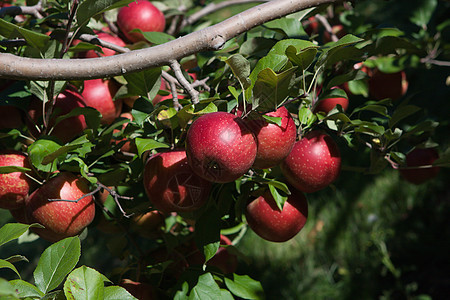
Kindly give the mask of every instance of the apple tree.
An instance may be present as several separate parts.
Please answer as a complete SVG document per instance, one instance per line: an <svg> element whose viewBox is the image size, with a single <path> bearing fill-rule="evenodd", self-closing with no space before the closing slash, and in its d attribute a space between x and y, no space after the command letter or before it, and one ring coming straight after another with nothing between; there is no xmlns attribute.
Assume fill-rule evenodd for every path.
<svg viewBox="0 0 450 300"><path fill-rule="evenodd" d="M0 267L17 278L0 278L0 296L9 299L61 298L130 299L174 298L179 299L264 299L264 291L259 281L238 272L238 264L246 262L238 243L250 229L267 241L283 243L302 231L308 216L308 194L339 186L333 184L343 171L375 175L387 168L398 169L406 184L420 184L442 174L439 169L449 166L448 142L439 133L445 129L446 102L437 113L416 99L422 93L413 86L420 71L448 68L448 32L450 24L439 12L439 8L448 9L448 3L425 1L410 18L415 33L393 26L376 26L366 23L357 6L369 6L371 1L300 0L252 1L195 1L69 0L25 1L2 1L0 12L0 209L10 210L11 221L0 228L0 246L15 239L21 240L16 252L43 240L46 247L31 263L34 272L23 278L15 262L28 259L21 254L0 258ZM83 264L83 244L90 239L106 242L102 252L111 262L106 270ZM365 153L365 166L354 166L351 160L351 152ZM448 77L437 85L448 86ZM450 96L447 89L439 99Z"/></svg>

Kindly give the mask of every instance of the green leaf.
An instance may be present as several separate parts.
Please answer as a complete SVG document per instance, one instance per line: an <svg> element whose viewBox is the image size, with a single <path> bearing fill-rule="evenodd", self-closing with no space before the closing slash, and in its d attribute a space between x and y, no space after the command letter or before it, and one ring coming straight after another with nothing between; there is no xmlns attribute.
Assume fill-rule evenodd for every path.
<svg viewBox="0 0 450 300"><path fill-rule="evenodd" d="M23 28L11 23L4 20L0 17L0 35L1 35L9 39L12 39L17 37L24 38L29 45L35 48L40 49L44 49L47 43L49 42L50 38L49 36Z"/></svg>
<svg viewBox="0 0 450 300"><path fill-rule="evenodd" d="M412 12L412 16L410 18L411 22L415 24L420 27L426 28L426 25L429 23L432 16L437 6L438 2L437 0L422 0L421 3L420 1L421 5L420 7L416 7Z"/></svg>
<svg viewBox="0 0 450 300"><path fill-rule="evenodd" d="M140 157L142 157L142 154L146 151L147 151L159 148L169 148L169 145L159 142L153 139L136 138L135 141L138 151Z"/></svg>
<svg viewBox="0 0 450 300"><path fill-rule="evenodd" d="M348 47L365 40L350 34L348 34L336 42L328 43L319 57L315 67L317 69L325 64L329 65L341 60L343 60L343 58L348 59L351 57L360 56L363 54L363 51L358 49L354 47Z"/></svg>
<svg viewBox="0 0 450 300"><path fill-rule="evenodd" d="M14 288L17 292L19 297L24 298L28 297L35 298L40 298L44 296L44 293L43 293L35 286L28 282L19 279L17 280L11 280L10 283Z"/></svg>
<svg viewBox="0 0 450 300"><path fill-rule="evenodd" d="M67 278L64 284L64 294L68 300L85 299L104 299L104 276L100 273L94 269L85 266L81 266L70 273Z"/></svg>
<svg viewBox="0 0 450 300"><path fill-rule="evenodd" d="M96 130L100 125L101 119L101 115L99 111L91 107L77 107L66 114L61 116L57 117L55 121L55 125L64 120L65 119L76 116L83 115L85 118L86 123L88 127L93 129Z"/></svg>
<svg viewBox="0 0 450 300"><path fill-rule="evenodd" d="M342 89L338 88L334 88L332 89L326 90L320 94L319 101L323 99L329 98L333 98L337 97L342 98L348 98L346 92Z"/></svg>
<svg viewBox="0 0 450 300"><path fill-rule="evenodd" d="M153 68L142 71L130 73L125 74L124 77L127 82L127 88L128 88L126 96L144 96L149 99L153 99L157 94L160 88L161 84L161 68Z"/></svg>
<svg viewBox="0 0 450 300"><path fill-rule="evenodd" d="M0 298L3 299L7 300L12 299L19 299L19 298L13 286L6 280L2 278L0 278Z"/></svg>
<svg viewBox="0 0 450 300"><path fill-rule="evenodd" d="M197 224L195 233L194 237L196 244L199 249L203 249L203 253L205 257L205 263L214 256L219 248L220 244L220 223L221 215L216 209L212 207L203 213L198 219L196 223Z"/></svg>
<svg viewBox="0 0 450 300"><path fill-rule="evenodd" d="M214 300L220 299L221 293L220 289L213 277L210 273L206 273L198 277L198 283L192 289L189 294L188 300L205 300L209 299Z"/></svg>
<svg viewBox="0 0 450 300"><path fill-rule="evenodd" d="M64 239L50 246L42 253L37 266L33 274L34 276L36 286L43 292L46 293L54 289L59 286L66 276L77 264L81 254L81 245L80 240L77 236Z"/></svg>
<svg viewBox="0 0 450 300"><path fill-rule="evenodd" d="M18 238L24 234L30 227L41 227L42 229L42 225L37 224L33 224L29 225L27 224L13 223L8 223L6 224L0 228L0 246L10 241Z"/></svg>
<svg viewBox="0 0 450 300"><path fill-rule="evenodd" d="M348 82L348 87L351 93L355 95L362 95L362 96L367 98L369 94L367 81L363 80L354 80Z"/></svg>
<svg viewBox="0 0 450 300"><path fill-rule="evenodd" d="M307 36L306 32L305 32L301 23L299 20L292 18L281 18L266 23L262 26L284 34L288 37L291 38L302 36Z"/></svg>
<svg viewBox="0 0 450 300"><path fill-rule="evenodd" d="M44 159L49 155L57 151L61 146L56 142L52 140L49 136L48 138L42 138L31 144L28 150L28 155L32 164L39 170L46 172L50 172L56 169L57 160L53 160L51 164L43 164Z"/></svg>
<svg viewBox="0 0 450 300"><path fill-rule="evenodd" d="M326 85L325 90L328 90L336 86L338 86L346 82L354 80L358 80L363 79L367 77L367 74L360 70L353 70L349 72L341 75L334 76Z"/></svg>
<svg viewBox="0 0 450 300"><path fill-rule="evenodd" d="M276 187L269 182L269 189L280 211L282 211L285 203L287 201L288 197L288 196L280 194Z"/></svg>
<svg viewBox="0 0 450 300"><path fill-rule="evenodd" d="M386 107L382 105L371 104L361 107L355 108L352 113L352 115L355 113L362 111L372 111L380 114L384 116L387 116L388 112Z"/></svg>
<svg viewBox="0 0 450 300"><path fill-rule="evenodd" d="M264 299L264 293L261 283L251 278L247 275L241 275L233 274L231 278L225 277L225 283L228 289L235 295L242 298L247 299Z"/></svg>
<svg viewBox="0 0 450 300"><path fill-rule="evenodd" d="M230 67L233 73L240 83L243 90L245 90L251 86L251 80L249 79L250 73L250 64L248 60L244 58L241 54L234 54L224 61L230 66Z"/></svg>
<svg viewBox="0 0 450 300"><path fill-rule="evenodd" d="M175 37L163 32L143 32L143 31L139 29L135 29L130 32L139 32L150 42L155 45L158 45L166 43L175 39Z"/></svg>
<svg viewBox="0 0 450 300"><path fill-rule="evenodd" d="M131 300L136 299L138 299L133 296L125 289L123 287L117 286L109 286L104 288L104 294L103 299L106 300L110 300L127 299Z"/></svg>
<svg viewBox="0 0 450 300"><path fill-rule="evenodd" d="M315 58L316 55L318 51L318 46L312 46L307 48L301 49L298 53L296 48L295 47L291 45L286 50L286 56L291 60L293 64L299 66L301 71L302 70L306 70L311 64Z"/></svg>
<svg viewBox="0 0 450 300"><path fill-rule="evenodd" d="M134 0L104 0L100 1L96 0L85 0L79 5L76 14L76 18L79 26L83 26L85 24L89 22L90 18L96 15L106 11L112 9L124 6L132 2Z"/></svg>
<svg viewBox="0 0 450 300"><path fill-rule="evenodd" d="M17 172L26 172L31 171L31 169L23 167L15 166L0 166L0 174L5 174Z"/></svg>
<svg viewBox="0 0 450 300"><path fill-rule="evenodd" d="M389 121L389 127L392 128L399 122L404 119L413 114L421 110L423 108L413 105L402 105L404 106L399 106L394 112L390 120Z"/></svg>
<svg viewBox="0 0 450 300"><path fill-rule="evenodd" d="M218 110L217 106L212 102L202 102L201 100L201 102L195 105L191 104L189 104L185 106L177 113L177 117L181 127L184 128L188 125L188 123L193 117L197 115L201 115L214 112L217 112Z"/></svg>
<svg viewBox="0 0 450 300"><path fill-rule="evenodd" d="M146 98L141 97L135 100L132 111L132 115L135 121L139 126L143 126L143 124L148 117L154 112L154 107L151 101Z"/></svg>
<svg viewBox="0 0 450 300"><path fill-rule="evenodd" d="M281 126L282 122L281 124L282 118L280 117L274 117L266 115L262 115L263 118L269 123L275 124L279 126Z"/></svg>
<svg viewBox="0 0 450 300"><path fill-rule="evenodd" d="M15 272L18 276L20 279L21 277L18 271L15 266L11 263L5 260L1 259L0 260L0 269L4 268L8 268Z"/></svg>

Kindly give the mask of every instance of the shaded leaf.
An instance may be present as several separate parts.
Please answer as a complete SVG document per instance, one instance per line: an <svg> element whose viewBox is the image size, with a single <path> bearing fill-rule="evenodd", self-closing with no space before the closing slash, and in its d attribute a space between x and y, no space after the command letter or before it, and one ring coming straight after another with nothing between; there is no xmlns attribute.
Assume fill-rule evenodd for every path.
<svg viewBox="0 0 450 300"><path fill-rule="evenodd" d="M5 268L7 268L13 271L17 274L19 278L21 278L20 274L16 268L13 264L5 260L1 259L0 260L0 269Z"/></svg>
<svg viewBox="0 0 450 300"><path fill-rule="evenodd" d="M229 65L233 73L236 77L240 83L243 90L245 90L249 87L251 86L251 82L249 78L250 74L250 63L240 54L237 54L230 56L225 62Z"/></svg>
<svg viewBox="0 0 450 300"><path fill-rule="evenodd" d="M197 284L192 289L189 294L188 300L192 300L196 299L201 300L209 299L214 300L220 299L221 293L220 289L213 277L210 273L206 273L200 276L199 276Z"/></svg>
<svg viewBox="0 0 450 300"><path fill-rule="evenodd" d="M0 246L10 241L18 238L22 235L31 227L38 227L42 228L42 225L38 224L30 224L32 225L17 223L8 223L6 224L0 228Z"/></svg>
<svg viewBox="0 0 450 300"><path fill-rule="evenodd" d="M47 43L49 42L50 38L49 36L23 28L11 23L4 20L0 17L0 35L12 39L17 37L25 39L29 45L35 48L40 49L44 49Z"/></svg>
<svg viewBox="0 0 450 300"><path fill-rule="evenodd" d="M302 36L307 36L306 32L305 32L301 23L298 19L290 18L282 18L274 20L273 20L264 24L264 27L271 29L278 32L283 33L288 37L290 38Z"/></svg>
<svg viewBox="0 0 450 300"><path fill-rule="evenodd" d="M194 238L197 246L199 249L203 249L203 253L205 257L205 263L214 256L219 248L220 242L220 213L214 208L210 208L202 214L197 220L196 224L197 224Z"/></svg>
<svg viewBox="0 0 450 300"><path fill-rule="evenodd" d="M100 1L96 0L85 0L79 5L76 13L76 17L79 27L89 22L90 18L91 18L97 14L99 14L108 10L124 6L132 2L134 0L104 0Z"/></svg>
<svg viewBox="0 0 450 300"><path fill-rule="evenodd" d="M389 121L389 126L390 128L394 127L397 123L411 115L423 109L419 107L414 105L402 105L404 106L399 106L394 112L390 120Z"/></svg>
<svg viewBox="0 0 450 300"><path fill-rule="evenodd" d="M264 292L260 282L253 279L247 275L241 275L233 274L231 278L225 276L225 283L228 289L235 295L242 298L247 299L264 299Z"/></svg>
<svg viewBox="0 0 450 300"><path fill-rule="evenodd" d="M143 32L143 31L139 29L135 29L130 32L139 32L150 42L155 45L163 44L167 42L171 41L175 39L175 37L163 32Z"/></svg>
<svg viewBox="0 0 450 300"><path fill-rule="evenodd" d="M135 141L138 151L140 157L146 151L147 151L159 148L169 148L169 145L159 142L153 139L136 138Z"/></svg>

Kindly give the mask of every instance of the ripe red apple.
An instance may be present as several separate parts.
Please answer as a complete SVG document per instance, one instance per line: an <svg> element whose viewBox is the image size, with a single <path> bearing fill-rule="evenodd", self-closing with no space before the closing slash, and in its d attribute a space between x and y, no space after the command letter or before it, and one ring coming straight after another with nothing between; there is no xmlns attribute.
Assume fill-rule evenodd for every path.
<svg viewBox="0 0 450 300"><path fill-rule="evenodd" d="M25 201L25 205L30 221L42 224L46 228L42 229L36 229L36 233L45 239L53 242L68 237L80 234L84 228L88 226L94 218L95 214L95 206L92 195L79 199L83 196L89 193L89 187L86 181L69 172L61 172L33 192ZM75 200L80 199L78 202L58 201L49 201L49 199Z"/></svg>
<svg viewBox="0 0 450 300"><path fill-rule="evenodd" d="M370 95L377 100L381 100L387 98L391 98L392 100L396 100L402 97L406 93L408 86L408 82L406 77L406 73L403 71L392 73L385 73L377 69L372 69L369 73L369 80L368 82Z"/></svg>
<svg viewBox="0 0 450 300"><path fill-rule="evenodd" d="M32 180L22 172L11 172L13 173L0 174L0 208L9 209L16 209L23 206L33 184ZM13 166L31 168L31 165L26 155L22 152L11 150L6 150L1 152L0 153L0 166Z"/></svg>
<svg viewBox="0 0 450 300"><path fill-rule="evenodd" d="M281 118L281 126L273 123L270 123L263 119L248 119L250 118L245 119L245 123L255 135L257 142L257 152L255 160L253 164L253 168L260 169L270 168L275 166L282 162L290 152L296 140L297 132L295 124L288 110L283 106L274 111L265 114L268 116Z"/></svg>
<svg viewBox="0 0 450 300"><path fill-rule="evenodd" d="M120 286L126 289L129 293L135 297L140 300L152 300L157 299L157 297L155 289L149 284L138 282L128 279L124 279L120 282L119 286Z"/></svg>
<svg viewBox="0 0 450 300"><path fill-rule="evenodd" d="M341 165L341 158L339 149L337 145L331 137L319 131L312 131L296 142L291 152L283 162L281 166L282 173L290 184L300 191L310 193L323 189L335 180L336 180L339 174Z"/></svg>
<svg viewBox="0 0 450 300"><path fill-rule="evenodd" d="M321 99L315 106L313 110L314 113L321 112L325 112L323 113L327 114L339 104L340 105L341 105L344 112L347 110L349 104L349 100L347 98L343 97L331 97L329 98Z"/></svg>
<svg viewBox="0 0 450 300"><path fill-rule="evenodd" d="M107 33L101 32L97 34L98 39L114 44L121 47L125 47L126 45L124 41L120 38L116 36ZM104 53L99 53L93 50L90 50L86 52L83 56L86 58L94 58L98 57L111 56L116 54L116 51L113 50L108 48L102 47L101 48L103 52Z"/></svg>
<svg viewBox="0 0 450 300"><path fill-rule="evenodd" d="M143 182L146 193L152 204L158 209L164 212L189 212L197 209L204 205L208 198L211 187L211 183L195 174L192 170L187 161L185 150L174 150L167 152L159 153L150 157L144 167Z"/></svg>
<svg viewBox="0 0 450 300"><path fill-rule="evenodd" d="M284 242L289 240L299 233L304 226L306 222L308 214L308 207L306 197L300 192L294 190L288 197L283 207L283 210L280 211L273 197L269 191L248 203L245 214L249 227L259 236L266 240L274 242Z"/></svg>
<svg viewBox="0 0 450 300"><path fill-rule="evenodd" d="M98 110L102 115L101 120L102 124L111 124L119 115L122 109L122 99L113 100L114 95L117 91L117 86L112 80L94 79L84 81L84 87L82 95L87 106L92 107Z"/></svg>
<svg viewBox="0 0 450 300"><path fill-rule="evenodd" d="M78 135L80 135L87 126L83 115L70 117L59 122L55 126L55 119L59 116L67 114L77 107L86 107L83 97L77 92L70 89L67 89L59 94L56 99L52 117L49 124L49 128L55 127L48 133L59 138L64 143L68 142ZM42 112L42 101L34 97L33 96L28 111L29 118L28 123L28 128L31 134L35 136L39 135L35 128L35 124L42 124L43 113Z"/></svg>
<svg viewBox="0 0 450 300"><path fill-rule="evenodd" d="M132 2L127 6L121 8L118 13L117 18L117 25L127 39L132 42L145 41L144 37L141 33L135 32L129 32L135 29L140 29L144 32L162 32L165 28L165 18L163 13L150 2L146 0L138 0Z"/></svg>
<svg viewBox="0 0 450 300"><path fill-rule="evenodd" d="M406 167L416 167L432 165L435 160L439 158L438 152L433 148L416 148L410 152L406 156ZM437 176L441 167L433 167L410 169L400 169L400 173L403 178L409 182L417 185L422 183Z"/></svg>
<svg viewBox="0 0 450 300"><path fill-rule="evenodd" d="M212 182L224 183L233 181L244 175L250 168L253 164L256 157L257 149L257 144L254 136L250 130L245 124L242 119L233 114L225 112L215 112L206 114L200 117L193 122L188 130L186 140L186 150L189 164L196 174Z"/></svg>

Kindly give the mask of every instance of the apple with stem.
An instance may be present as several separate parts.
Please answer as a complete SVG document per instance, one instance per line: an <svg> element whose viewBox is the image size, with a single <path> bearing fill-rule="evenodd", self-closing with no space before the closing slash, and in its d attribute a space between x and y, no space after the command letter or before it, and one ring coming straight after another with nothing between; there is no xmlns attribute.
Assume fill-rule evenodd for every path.
<svg viewBox="0 0 450 300"><path fill-rule="evenodd" d="M118 99L114 100L114 96L118 88L114 81L111 80L95 79L84 81L84 88L82 94L84 101L87 106L92 107L96 109L102 114L101 123L109 125L118 117L121 112L122 108L122 99Z"/></svg>
<svg viewBox="0 0 450 300"><path fill-rule="evenodd" d="M296 142L291 152L281 164L281 169L284 176L290 184L300 191L307 193L311 193L322 189L326 187L338 178L341 166L341 157L339 149L337 145L330 136L318 130L310 132Z"/></svg>
<svg viewBox="0 0 450 300"><path fill-rule="evenodd" d="M410 169L408 168L401 168L400 171L401 176L407 181L414 184L418 185L423 183L437 176L441 167L436 166L432 167L433 162L439 158L438 152L433 148L416 148L410 152L406 156L406 167L414 167Z"/></svg>
<svg viewBox="0 0 450 300"><path fill-rule="evenodd" d="M0 208L7 209L16 209L24 206L25 200L33 186L33 181L24 172L16 171L18 172L4 173L0 172ZM0 152L0 167L8 167L12 166L28 168L31 169L31 165L28 159L28 156L19 151L11 150L5 150Z"/></svg>
<svg viewBox="0 0 450 300"><path fill-rule="evenodd" d="M249 226L255 233L264 239L273 242L285 242L297 235L304 226L306 222L308 214L308 206L307 201L303 193L294 190L288 197L285 203L282 210L279 209L270 191L266 191L264 194L249 202L246 207L245 216Z"/></svg>
<svg viewBox="0 0 450 300"><path fill-rule="evenodd" d="M39 223L46 228L36 228L35 232L43 238L52 242L60 240L64 238L80 234L92 221L95 215L95 206L92 195L89 195L89 187L86 181L73 173L67 172L61 172L38 188L25 200L25 205L29 221Z"/></svg>
<svg viewBox="0 0 450 300"><path fill-rule="evenodd" d="M128 6L120 8L117 17L117 25L125 37L130 41L134 43L140 41L144 41L146 40L140 32L131 32L135 29L139 29L145 32L163 32L165 28L165 18L163 13L149 1L145 0L139 0L131 2Z"/></svg>
<svg viewBox="0 0 450 300"><path fill-rule="evenodd" d="M251 167L255 160L257 152L257 145L256 140L253 134L242 119L233 114L225 112L214 112L203 115L193 122L188 130L186 140L186 151L189 164L195 173L203 178L212 182L223 183L234 181L245 174Z"/></svg>
<svg viewBox="0 0 450 300"><path fill-rule="evenodd" d="M203 206L209 198L209 194L211 187L211 183L195 174L190 167L184 150L174 150L166 152L158 153L149 158L144 167L143 182L146 193L151 203L158 209L166 213L173 212L191 212L196 210Z"/></svg>

